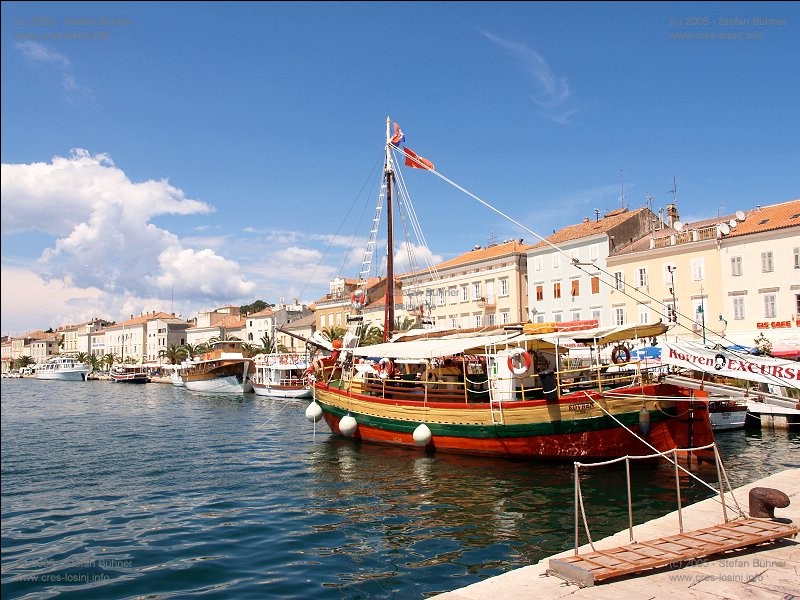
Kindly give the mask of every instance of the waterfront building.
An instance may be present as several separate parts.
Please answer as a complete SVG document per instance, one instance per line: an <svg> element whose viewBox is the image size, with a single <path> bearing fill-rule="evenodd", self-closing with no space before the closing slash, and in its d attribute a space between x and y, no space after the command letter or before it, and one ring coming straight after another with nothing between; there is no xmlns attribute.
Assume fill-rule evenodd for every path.
<svg viewBox="0 0 800 600"><path fill-rule="evenodd" d="M611 314L638 323L652 323L659 319L676 324L668 334L668 338L753 347L755 338L762 332L774 343L790 342L798 338L800 301L800 199L685 224L677 219L618 249L608 257L608 270L616 284L610 295Z"/></svg>
<svg viewBox="0 0 800 600"><path fill-rule="evenodd" d="M608 260L619 248L645 235L661 223L659 217L646 207L631 211L622 208L610 212L601 217L597 210L594 221L587 217L582 222L562 228L535 245L527 252L527 259L529 316L532 322L558 322L580 320L596 320L600 326L631 323L630 316L622 307L614 292L624 287L624 281L609 272ZM669 205L668 215L677 215L674 205Z"/></svg>
<svg viewBox="0 0 800 600"><path fill-rule="evenodd" d="M402 286L402 301L407 315L418 314L430 324L440 329L469 329L522 323L528 320L528 269L527 252L533 247L520 239L492 242L484 247L477 245L468 251L428 269L415 273L408 273L398 276Z"/></svg>

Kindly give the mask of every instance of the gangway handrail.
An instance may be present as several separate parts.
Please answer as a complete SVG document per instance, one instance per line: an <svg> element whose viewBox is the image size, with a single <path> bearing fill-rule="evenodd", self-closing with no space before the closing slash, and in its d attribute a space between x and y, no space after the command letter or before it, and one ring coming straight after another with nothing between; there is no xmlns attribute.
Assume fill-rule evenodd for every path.
<svg viewBox="0 0 800 600"><path fill-rule="evenodd" d="M574 552L577 556L580 544L579 535L579 520L582 520L589 544L594 552L595 548L588 525L580 484L579 470L583 467L601 467L625 461L627 494L628 505L629 537L630 542L634 544L633 527L633 516L630 473L630 460L638 460L660 458L668 458L672 455L670 462L674 465L679 527L679 532L684 533L682 514L681 490L680 485L679 470L686 470L679 466L677 454L678 448L648 455L634 456L628 455L600 462L588 463L574 462L575 500ZM725 497L725 483L741 518L745 516L738 504L735 497L723 465L716 442L713 442L704 446L682 449L681 452L694 452L713 448L719 485L719 491L705 482L701 482L714 491L719 493L724 522L729 522Z"/></svg>

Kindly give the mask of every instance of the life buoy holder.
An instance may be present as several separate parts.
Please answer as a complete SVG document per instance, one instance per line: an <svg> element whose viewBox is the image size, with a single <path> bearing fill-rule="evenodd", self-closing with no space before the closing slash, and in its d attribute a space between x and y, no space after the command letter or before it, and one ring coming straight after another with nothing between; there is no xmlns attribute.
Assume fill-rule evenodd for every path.
<svg viewBox="0 0 800 600"><path fill-rule="evenodd" d="M393 371L393 365L390 359L384 357L378 362L379 368L379 377L382 379L386 379L392 375Z"/></svg>
<svg viewBox="0 0 800 600"><path fill-rule="evenodd" d="M630 361L631 355L630 349L623 345L617 345L613 350L611 355L611 359L613 363L617 364L626 363Z"/></svg>
<svg viewBox="0 0 800 600"><path fill-rule="evenodd" d="M510 353L508 357L508 368L515 376L519 377L524 375L529 372L532 364L532 359L530 354L525 349L517 348ZM522 364L520 365L518 359L522 358Z"/></svg>

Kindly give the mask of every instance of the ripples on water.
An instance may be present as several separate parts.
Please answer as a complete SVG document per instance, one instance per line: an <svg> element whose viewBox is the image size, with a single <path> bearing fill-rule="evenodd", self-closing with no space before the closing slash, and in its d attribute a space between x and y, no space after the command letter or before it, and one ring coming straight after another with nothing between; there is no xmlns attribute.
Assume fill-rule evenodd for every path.
<svg viewBox="0 0 800 600"><path fill-rule="evenodd" d="M367 445L332 437L324 424L311 425L304 417L305 404L255 396L233 397L201 395L163 384L134 385L5 379L2 383L2 598L92 597L317 598L421 598L468 585L572 547L574 492L572 463L539 464L445 455L428 456L417 451ZM719 434L721 449L733 487L799 464L800 435L738 431ZM580 476L594 540L627 527L624 468L607 467ZM632 464L636 522L659 516L675 508L674 480L670 467ZM709 496L709 491L683 477L684 503ZM701 467L704 479L715 479L713 468Z"/></svg>

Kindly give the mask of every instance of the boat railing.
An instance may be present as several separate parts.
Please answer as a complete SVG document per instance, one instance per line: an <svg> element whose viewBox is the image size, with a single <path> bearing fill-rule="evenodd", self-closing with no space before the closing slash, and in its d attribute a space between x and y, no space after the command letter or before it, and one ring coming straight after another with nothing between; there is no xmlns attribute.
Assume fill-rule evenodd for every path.
<svg viewBox="0 0 800 600"><path fill-rule="evenodd" d="M534 372L521 377L512 375L504 377L494 374L464 372L459 370L457 375L443 375L430 368L425 374L408 373L387 375L382 377L376 372L365 375L361 381L361 390L369 395L382 396L388 394L395 399L446 402L487 403L511 401L531 401L545 398L540 375ZM562 369L555 374L559 397L578 391L601 391L640 384L649 376L640 370L638 360L629 363ZM512 393L501 394L498 390L503 379L517 382ZM352 384L353 380L349 378L348 383Z"/></svg>
<svg viewBox="0 0 800 600"><path fill-rule="evenodd" d="M580 481L580 470L607 466L625 461L629 542L635 543L633 530L634 526L630 466L631 460L665 459L674 466L675 487L679 533L684 533L681 492L681 472L689 476L719 495L723 518L725 523L729 522L726 494L729 494L733 502L731 509L735 509L738 514L736 518L745 516L734 495L716 443L712 442L708 445L679 450L683 453L695 453L712 449L716 466L718 489L712 486L680 465L678 459L678 449L641 456L626 456L602 462L590 463L574 462L574 552L577 556L580 545L580 524L583 524L590 547L595 550L588 522Z"/></svg>

